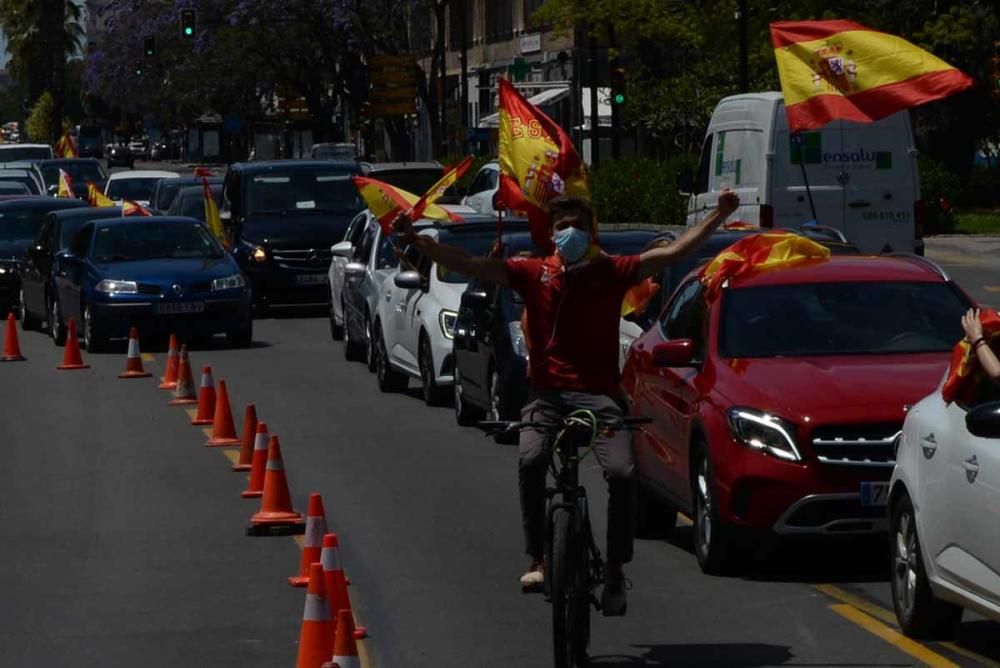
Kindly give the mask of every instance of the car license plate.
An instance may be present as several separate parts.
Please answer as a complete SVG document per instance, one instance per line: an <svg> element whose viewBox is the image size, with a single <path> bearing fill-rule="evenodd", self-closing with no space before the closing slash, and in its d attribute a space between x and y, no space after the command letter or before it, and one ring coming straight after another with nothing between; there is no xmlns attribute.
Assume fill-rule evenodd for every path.
<svg viewBox="0 0 1000 668"><path fill-rule="evenodd" d="M179 314L202 313L205 307L204 302L196 301L198 302L174 302L162 303L158 305L158 313L163 314Z"/></svg>
<svg viewBox="0 0 1000 668"><path fill-rule="evenodd" d="M889 492L889 482L862 482L860 488L861 506L886 506Z"/></svg>
<svg viewBox="0 0 1000 668"><path fill-rule="evenodd" d="M326 282L328 278L326 274L300 274L295 276L295 283L301 285L308 285L321 284Z"/></svg>

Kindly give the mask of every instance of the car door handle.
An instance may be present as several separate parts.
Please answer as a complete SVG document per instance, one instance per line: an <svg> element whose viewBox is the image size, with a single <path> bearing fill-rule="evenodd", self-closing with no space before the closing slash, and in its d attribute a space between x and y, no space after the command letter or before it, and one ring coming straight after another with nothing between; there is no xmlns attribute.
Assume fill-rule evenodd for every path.
<svg viewBox="0 0 1000 668"><path fill-rule="evenodd" d="M388 302L391 301L391 293L387 293L385 296L385 300Z"/></svg>
<svg viewBox="0 0 1000 668"><path fill-rule="evenodd" d="M966 477L969 483L974 483L977 477L979 471L979 467L977 457L974 455L964 461L964 466L966 473Z"/></svg>
<svg viewBox="0 0 1000 668"><path fill-rule="evenodd" d="M401 313L405 312L405 306L402 304L397 304L394 308L394 309L397 313Z"/></svg>
<svg viewBox="0 0 1000 668"><path fill-rule="evenodd" d="M930 432L927 436L920 438L919 442L923 453L926 459L931 459L935 454L937 447L936 440L934 434Z"/></svg>

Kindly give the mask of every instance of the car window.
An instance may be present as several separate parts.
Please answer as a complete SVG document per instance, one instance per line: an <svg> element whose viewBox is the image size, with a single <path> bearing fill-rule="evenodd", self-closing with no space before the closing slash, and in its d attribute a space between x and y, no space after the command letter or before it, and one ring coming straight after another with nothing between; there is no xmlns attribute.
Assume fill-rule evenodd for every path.
<svg viewBox="0 0 1000 668"><path fill-rule="evenodd" d="M60 168L68 174L74 183L84 184L88 181L105 181L107 176L98 162L77 162L58 164L49 164L42 166L41 170L45 184L49 186L58 184Z"/></svg>
<svg viewBox="0 0 1000 668"><path fill-rule="evenodd" d="M690 339L695 344L695 359L704 359L708 307L704 294L702 283L697 279L692 279L679 290L676 298L664 314L661 323L666 338L671 340L682 339Z"/></svg>
<svg viewBox="0 0 1000 668"><path fill-rule="evenodd" d="M122 200L126 199L138 201L149 201L151 197L153 189L158 179L154 178L124 178L110 181L107 186L107 190L106 195L113 200Z"/></svg>
<svg viewBox="0 0 1000 668"><path fill-rule="evenodd" d="M94 236L93 255L96 262L112 262L157 259L185 259L218 258L223 256L223 251L204 225L194 223L186 224L144 221L132 223L120 223L99 228Z"/></svg>
<svg viewBox="0 0 1000 668"><path fill-rule="evenodd" d="M0 241L35 241L40 231L47 211L36 209L15 210L7 209L0 212Z"/></svg>
<svg viewBox="0 0 1000 668"><path fill-rule="evenodd" d="M470 194L475 194L489 190L496 186L498 179L498 172L488 168L484 168L476 176L470 188Z"/></svg>
<svg viewBox="0 0 1000 668"><path fill-rule="evenodd" d="M75 257L82 258L86 257L89 250L93 228L93 224L87 224L75 235L70 245L70 251Z"/></svg>
<svg viewBox="0 0 1000 668"><path fill-rule="evenodd" d="M369 258L377 231L375 224L367 226L364 234L360 242L356 247L354 255L352 259L356 262L367 263Z"/></svg>
<svg viewBox="0 0 1000 668"><path fill-rule="evenodd" d="M466 235L452 235L444 242L450 245L458 247L475 256L486 256L496 239L495 234L481 235ZM469 277L442 264L438 264L436 271L438 280L447 283L465 283L469 282Z"/></svg>
<svg viewBox="0 0 1000 668"><path fill-rule="evenodd" d="M65 218L60 222L59 229L59 236L57 248L61 249L69 247L75 235L89 222L86 218L80 217Z"/></svg>
<svg viewBox="0 0 1000 668"><path fill-rule="evenodd" d="M346 213L353 214L362 208L360 197L349 173L343 171L298 169L285 171L270 171L254 175L246 181L247 214L280 214L289 212Z"/></svg>
<svg viewBox="0 0 1000 668"><path fill-rule="evenodd" d="M35 241L35 245L47 250L51 247L51 242L54 223L51 216L47 216L39 233Z"/></svg>
<svg viewBox="0 0 1000 668"><path fill-rule="evenodd" d="M713 135L708 135L705 140L702 152L698 166L694 184L695 194L699 194L707 192L710 173L710 166L712 154Z"/></svg>
<svg viewBox="0 0 1000 668"><path fill-rule="evenodd" d="M345 240L350 241L351 245L356 247L364 231L367 220L367 213L362 212L352 220L345 235Z"/></svg>
<svg viewBox="0 0 1000 668"><path fill-rule="evenodd" d="M399 261L396 251L396 246L389 237L383 237L380 244L376 265L376 269L387 269L396 267Z"/></svg>

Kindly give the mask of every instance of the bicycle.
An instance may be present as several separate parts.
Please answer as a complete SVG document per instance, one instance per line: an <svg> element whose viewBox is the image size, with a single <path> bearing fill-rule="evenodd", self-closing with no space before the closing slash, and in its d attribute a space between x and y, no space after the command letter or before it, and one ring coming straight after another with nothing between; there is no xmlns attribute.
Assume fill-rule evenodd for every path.
<svg viewBox="0 0 1000 668"><path fill-rule="evenodd" d="M484 421L477 423L489 435L517 432L527 429L540 429L553 439L553 455L548 466L555 484L546 487L547 513L545 592L552 606L554 656L556 668L583 668L589 663L590 608L602 609L594 591L604 582L604 560L594 540L590 522L586 490L579 482L579 463L591 452L599 431L613 431L632 428L652 421L645 417L627 417L601 422L590 410L574 410L554 427L532 422Z"/></svg>

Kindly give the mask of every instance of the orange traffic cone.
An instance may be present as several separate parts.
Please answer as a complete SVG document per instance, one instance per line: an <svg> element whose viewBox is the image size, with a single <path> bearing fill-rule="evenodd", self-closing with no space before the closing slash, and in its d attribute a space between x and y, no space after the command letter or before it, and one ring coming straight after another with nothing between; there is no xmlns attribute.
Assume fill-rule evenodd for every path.
<svg viewBox="0 0 1000 668"><path fill-rule="evenodd" d="M71 316L67 322L67 333L63 363L56 368L60 370L76 370L89 368L89 365L83 362L78 340L75 321Z"/></svg>
<svg viewBox="0 0 1000 668"><path fill-rule="evenodd" d="M334 630L333 623L326 600L321 567L320 563L311 563L310 568L309 586L307 591L300 634L296 668L319 668L332 653L334 641Z"/></svg>
<svg viewBox="0 0 1000 668"><path fill-rule="evenodd" d="M160 389L172 390L176 388L178 378L179 362L179 353L177 339L176 335L170 334L165 373L161 378Z"/></svg>
<svg viewBox="0 0 1000 668"><path fill-rule="evenodd" d="M336 624L336 612L342 609L353 610L347 588L348 581L346 575L341 566L339 555L339 543L337 535L333 533L327 533L323 539L323 545L321 553L321 560L329 605ZM367 630L363 627L357 627L354 632L356 639L364 638L367 634Z"/></svg>
<svg viewBox="0 0 1000 668"><path fill-rule="evenodd" d="M294 587L304 587L310 583L310 565L314 562L320 562L324 535L328 532L324 508L321 495L313 492L309 497L304 541L300 561L300 575L288 577L289 584Z"/></svg>
<svg viewBox="0 0 1000 668"><path fill-rule="evenodd" d="M336 665L342 668L360 668L360 660L357 647L353 616L350 610L343 609L338 611L332 660L322 664L322 668L331 668Z"/></svg>
<svg viewBox="0 0 1000 668"><path fill-rule="evenodd" d="M196 416L192 420L191 425L210 425L213 423L216 399L213 374L210 365L204 365L203 367L199 394L198 399L198 407Z"/></svg>
<svg viewBox="0 0 1000 668"><path fill-rule="evenodd" d="M143 369L142 361L140 352L137 328L133 326L130 328L126 367L125 371L121 374L119 374L119 378L138 378L151 377L152 373L148 372Z"/></svg>
<svg viewBox="0 0 1000 668"><path fill-rule="evenodd" d="M15 315L11 312L8 316L2 356L0 361L4 362L17 361L23 361L26 359L22 354L20 349Z"/></svg>
<svg viewBox="0 0 1000 668"><path fill-rule="evenodd" d="M219 380L218 385L218 390L212 425L212 435L205 444L206 447L228 447L240 445L240 440L236 434L225 380Z"/></svg>
<svg viewBox="0 0 1000 668"><path fill-rule="evenodd" d="M253 451L258 422L254 403L248 403L245 410L245 417L242 431L240 455L238 461L230 467L234 472L251 470Z"/></svg>
<svg viewBox="0 0 1000 668"><path fill-rule="evenodd" d="M167 404L173 406L185 406L194 404L198 401L196 396L187 348L186 345L181 346L177 381L171 399Z"/></svg>
<svg viewBox="0 0 1000 668"><path fill-rule="evenodd" d="M248 481L248 488L241 493L242 498L258 498L262 496L268 455L269 434L266 422L260 421L257 425L252 458L251 471Z"/></svg>
<svg viewBox="0 0 1000 668"><path fill-rule="evenodd" d="M304 533L305 527L304 517L293 509L281 454L280 443L277 436L270 436L262 499L260 510L251 517L247 531L248 535L291 535Z"/></svg>

